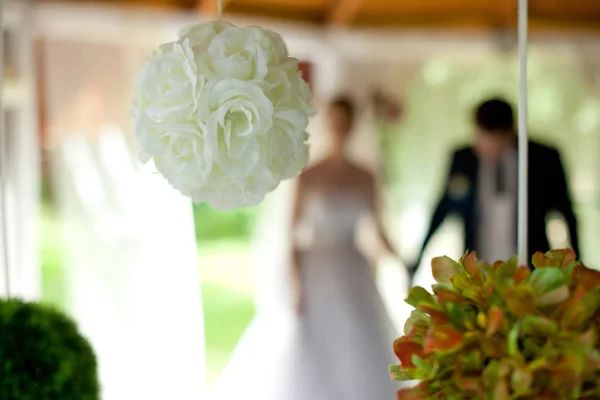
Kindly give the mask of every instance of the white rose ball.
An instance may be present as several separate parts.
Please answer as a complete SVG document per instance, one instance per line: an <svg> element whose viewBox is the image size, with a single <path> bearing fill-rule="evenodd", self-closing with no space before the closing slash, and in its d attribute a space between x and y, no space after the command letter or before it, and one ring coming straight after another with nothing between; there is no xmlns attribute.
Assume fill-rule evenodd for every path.
<svg viewBox="0 0 600 400"><path fill-rule="evenodd" d="M172 186L197 202L206 202L219 210L259 204L283 180L297 176L308 163L308 118L315 113L310 106L311 97L309 89L298 69L298 61L289 57L284 41L277 33L257 27L240 28L225 22L218 21L192 27L183 31L177 41L160 46L159 52L151 57L144 67L137 82L132 113L136 120L135 131L143 162L153 160L158 170Z"/></svg>

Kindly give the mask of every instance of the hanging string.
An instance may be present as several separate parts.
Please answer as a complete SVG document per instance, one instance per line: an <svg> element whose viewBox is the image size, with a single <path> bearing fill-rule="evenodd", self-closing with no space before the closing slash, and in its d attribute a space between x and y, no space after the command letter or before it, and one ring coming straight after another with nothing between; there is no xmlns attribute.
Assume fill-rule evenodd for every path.
<svg viewBox="0 0 600 400"><path fill-rule="evenodd" d="M0 61L0 229L2 256L2 260L4 275L5 294L7 298L11 296L9 256L9 251L8 230L6 192L7 188L6 181L6 170L5 166L6 154L6 146L5 133L3 128L4 124L3 118L4 116L2 100L4 73L3 68L3 63ZM0 0L0 32L4 31L3 20L3 2ZM0 60L2 60L4 53L3 40L0 40Z"/></svg>
<svg viewBox="0 0 600 400"><path fill-rule="evenodd" d="M518 122L518 260L520 264L528 264L530 260L528 260L529 255L528 248L528 143L527 120L527 64L528 60L527 56L528 52L527 47L528 43L528 0L519 0L518 5L518 32L519 78Z"/></svg>
<svg viewBox="0 0 600 400"><path fill-rule="evenodd" d="M217 17L219 21L222 19L223 9L223 0L218 0L218 10Z"/></svg>

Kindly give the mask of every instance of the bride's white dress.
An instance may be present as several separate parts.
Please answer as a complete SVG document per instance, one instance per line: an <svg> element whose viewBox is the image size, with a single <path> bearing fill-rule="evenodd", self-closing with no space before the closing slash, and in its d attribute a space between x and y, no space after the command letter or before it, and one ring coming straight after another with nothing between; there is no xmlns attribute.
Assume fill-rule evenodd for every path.
<svg viewBox="0 0 600 400"><path fill-rule="evenodd" d="M228 366L213 387L211 400L247 399L268 400L392 400L399 385L388 378L388 366L396 362L392 347L393 340L397 335L379 294L371 268L355 246L355 228L360 218L368 208L368 200L361 194L353 191L345 193L328 191L309 194L302 212L301 222L304 250L302 255L301 276L304 293L303 312L297 316L289 306L286 312L275 312L276 307L269 307L258 314L242 338Z"/></svg>

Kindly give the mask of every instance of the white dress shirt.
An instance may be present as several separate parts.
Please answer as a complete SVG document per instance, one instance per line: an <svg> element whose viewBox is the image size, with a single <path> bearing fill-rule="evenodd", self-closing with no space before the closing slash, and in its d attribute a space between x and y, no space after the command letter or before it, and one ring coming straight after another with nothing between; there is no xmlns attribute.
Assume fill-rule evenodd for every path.
<svg viewBox="0 0 600 400"><path fill-rule="evenodd" d="M498 260L506 260L517 254L516 222L518 177L518 162L516 149L512 149L496 164L481 160L477 186L478 194L477 215L478 233L476 250L478 254L478 258L492 263ZM503 172L498 177L497 173L497 167ZM499 183L503 188L498 187Z"/></svg>

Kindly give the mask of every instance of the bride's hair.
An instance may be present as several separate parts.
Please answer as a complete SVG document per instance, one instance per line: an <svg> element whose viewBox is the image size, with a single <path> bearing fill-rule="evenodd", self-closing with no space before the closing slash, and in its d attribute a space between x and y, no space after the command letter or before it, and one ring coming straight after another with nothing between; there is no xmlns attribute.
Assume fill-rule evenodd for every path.
<svg viewBox="0 0 600 400"><path fill-rule="evenodd" d="M350 97L346 95L338 95L332 99L329 103L328 107L331 111L331 109L339 109L343 111L346 115L348 117L348 121L353 122L355 115L355 107L354 103Z"/></svg>

